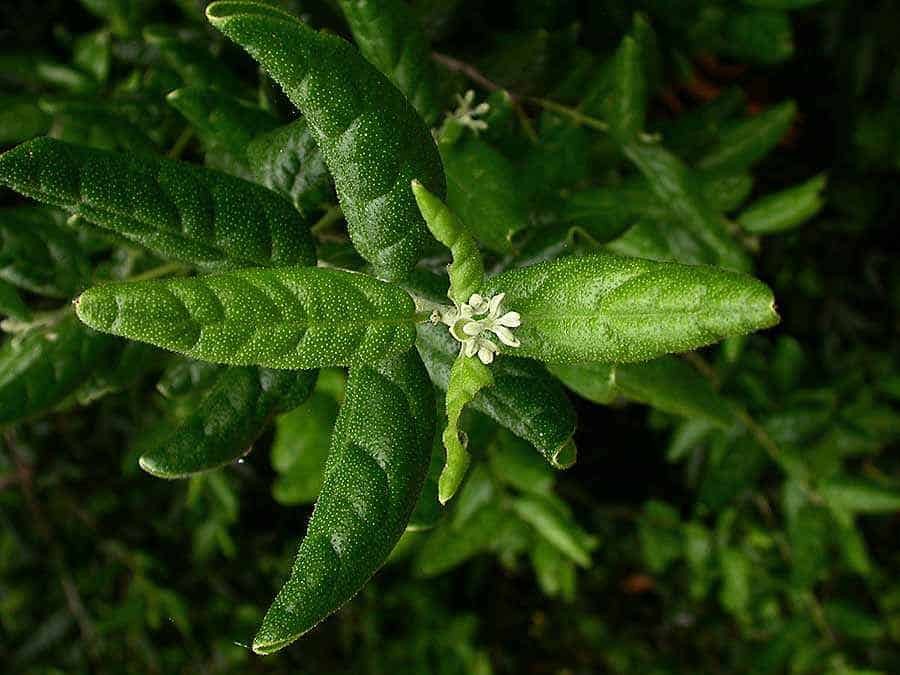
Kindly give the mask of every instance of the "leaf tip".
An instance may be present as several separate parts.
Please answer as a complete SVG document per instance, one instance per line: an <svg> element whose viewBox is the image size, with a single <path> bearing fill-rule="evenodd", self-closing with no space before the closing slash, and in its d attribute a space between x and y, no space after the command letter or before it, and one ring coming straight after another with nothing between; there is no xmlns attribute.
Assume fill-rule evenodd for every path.
<svg viewBox="0 0 900 675"><path fill-rule="evenodd" d="M104 332L108 332L118 316L118 306L114 297L107 293L100 292L99 288L93 288L85 291L73 301L76 314L81 321L90 327Z"/></svg>
<svg viewBox="0 0 900 675"><path fill-rule="evenodd" d="M551 456L551 462L555 469L567 469L571 467L575 464L577 457L577 446L571 437L558 448L555 451Z"/></svg>

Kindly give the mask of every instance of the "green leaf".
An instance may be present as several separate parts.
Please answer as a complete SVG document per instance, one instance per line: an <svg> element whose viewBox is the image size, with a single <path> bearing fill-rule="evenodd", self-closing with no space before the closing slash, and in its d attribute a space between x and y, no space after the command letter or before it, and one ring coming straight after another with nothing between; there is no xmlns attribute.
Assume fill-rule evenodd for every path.
<svg viewBox="0 0 900 675"><path fill-rule="evenodd" d="M470 404L473 409L485 414L502 426L533 445L555 468L567 468L575 462L576 450L571 439L575 429L576 417L574 409L556 380L538 362L512 357L505 357L494 362L491 367L494 384L478 393ZM451 368L459 351L459 344L443 326L420 324L417 328L418 334L417 347L428 369L431 380L445 392L449 382Z"/></svg>
<svg viewBox="0 0 900 675"><path fill-rule="evenodd" d="M431 50L423 31L410 7L401 0L339 0L339 5L350 26L355 41L364 57L389 78L406 97L428 124L435 124L442 109L437 83L437 74L431 56Z"/></svg>
<svg viewBox="0 0 900 675"><path fill-rule="evenodd" d="M734 615L743 616L747 612L751 594L751 578L752 568L750 559L740 550L732 549L725 549L720 556L720 569L723 581L719 596L720 601L724 609Z"/></svg>
<svg viewBox="0 0 900 675"><path fill-rule="evenodd" d="M229 464L250 451L253 443L275 413L302 402L311 392L317 376L317 371L280 371L261 368L225 368L197 408L163 443L140 457L140 468L159 478L174 479L185 478L197 473L218 468Z"/></svg>
<svg viewBox="0 0 900 675"><path fill-rule="evenodd" d="M419 531L431 529L439 522L444 513L444 505L440 503L438 496L439 492L439 479L444 466L446 452L441 438L436 433L431 452L431 458L423 487L415 508L410 518L406 531ZM439 420L444 420L443 411L440 411Z"/></svg>
<svg viewBox="0 0 900 675"><path fill-rule="evenodd" d="M508 271L488 279L482 294L487 297L506 292L505 307L521 314L521 326L515 329L515 335L521 342L520 348L500 347L504 353L536 358L549 363L573 363L593 361L616 363L650 360L669 352L687 351L725 338L772 326L778 322L771 291L758 280L736 273L708 267L696 267L602 254L575 258L566 258Z"/></svg>
<svg viewBox="0 0 900 675"><path fill-rule="evenodd" d="M178 32L163 25L154 25L143 29L145 42L159 50L166 64L175 71L186 85L201 85L215 88L237 95L243 88L240 81L220 58L215 57L207 47L208 40L191 41L183 38Z"/></svg>
<svg viewBox="0 0 900 675"><path fill-rule="evenodd" d="M135 157L77 146L46 138L38 138L0 155L0 181L25 195L46 203L61 207L146 248L163 257L187 262L211 270L247 266L311 264L315 261L312 239L302 218L285 200L262 187L218 172L175 161L147 156Z"/></svg>
<svg viewBox="0 0 900 675"><path fill-rule="evenodd" d="M0 95L0 144L10 144L22 142L46 133L51 123L52 119L39 108L33 97Z"/></svg>
<svg viewBox="0 0 900 675"><path fill-rule="evenodd" d="M685 539L681 531L681 521L678 511L668 503L654 500L646 503L638 523L638 533L643 559L650 571L656 574L661 574L675 561L685 553Z"/></svg>
<svg viewBox="0 0 900 675"><path fill-rule="evenodd" d="M278 125L278 119L259 107L214 88L198 86L189 86L171 92L166 98L167 102L182 114L192 125L207 147L222 148L242 162L246 162L248 147L253 139L262 134L274 130Z"/></svg>
<svg viewBox="0 0 900 675"><path fill-rule="evenodd" d="M252 269L199 277L140 282L113 283L88 289L76 302L77 313L84 322L98 330L149 343L199 359L220 363L299 369L370 362L409 350L415 338L415 315L413 301L401 290L362 274L329 269L296 267L266 270Z"/></svg>
<svg viewBox="0 0 900 675"><path fill-rule="evenodd" d="M769 462L769 458L763 449L751 439L745 436L720 448L721 452L712 455L699 488L698 502L714 513L719 511L744 492L751 489Z"/></svg>
<svg viewBox="0 0 900 675"><path fill-rule="evenodd" d="M58 225L56 214L49 209L28 207L0 210L0 278L14 285L36 294L57 298L70 298L83 289L90 276L90 262L72 234Z"/></svg>
<svg viewBox="0 0 900 675"><path fill-rule="evenodd" d="M468 136L453 144L441 143L440 150L447 179L447 203L466 225L478 241L490 250L501 253L511 251L514 234L528 226L528 217L522 189L516 169L509 160L481 139Z"/></svg>
<svg viewBox="0 0 900 675"><path fill-rule="evenodd" d="M442 435L443 442L447 452L447 458L439 480L438 498L441 504L446 504L454 495L462 483L470 462L470 456L466 448L468 441L465 433L459 430L458 423L463 410L474 398L480 390L491 386L494 382L490 369L475 358L460 355L453 364L450 373L446 397L447 424Z"/></svg>
<svg viewBox="0 0 900 675"><path fill-rule="evenodd" d="M484 267L477 245L465 226L450 208L417 181L413 181L412 189L420 211L429 229L438 241L450 248L453 261L448 269L450 279L449 298L459 305L466 303L482 284L484 279Z"/></svg>
<svg viewBox="0 0 900 675"><path fill-rule="evenodd" d="M546 539L540 538L530 553L531 563L542 591L549 597L560 597L567 602L573 601L575 597L576 572L574 563Z"/></svg>
<svg viewBox="0 0 900 675"><path fill-rule="evenodd" d="M746 255L729 235L720 217L710 205L698 188L696 175L674 155L658 144L634 142L626 145L623 149L626 155L644 175L658 200L667 205L673 218L717 254L721 266L745 271L749 266Z"/></svg>
<svg viewBox="0 0 900 675"><path fill-rule="evenodd" d="M287 505L313 503L320 492L324 479L324 470L333 428L339 412L339 400L330 389L333 385L323 383L327 378L343 380L342 376L335 372L323 371L316 389L307 401L294 410L277 418L275 434L271 450L272 467L280 474L273 487L273 495L278 502Z"/></svg>
<svg viewBox="0 0 900 675"><path fill-rule="evenodd" d="M794 52L794 41L790 18L785 13L763 9L746 8L729 12L721 29L719 51L739 62L745 61L765 65L779 64L790 59Z"/></svg>
<svg viewBox="0 0 900 675"><path fill-rule="evenodd" d="M267 613L253 643L253 650L263 655L280 650L328 616L356 594L386 559L403 533L422 486L430 458L435 405L427 373L415 353L410 351L389 361L351 368L347 384L346 399L338 419L326 468L325 481L290 576Z"/></svg>
<svg viewBox="0 0 900 675"><path fill-rule="evenodd" d="M796 116L797 106L793 101L787 101L744 121L738 123L722 134L717 145L699 161L698 166L701 170L734 173L746 170L769 154L788 132Z"/></svg>
<svg viewBox="0 0 900 675"><path fill-rule="evenodd" d="M643 55L640 44L631 36L625 36L613 58L612 81L613 85L603 105L604 113L603 117L609 124L611 133L619 143L627 143L636 137L644 129L648 99L648 88Z"/></svg>
<svg viewBox="0 0 900 675"><path fill-rule="evenodd" d="M576 564L585 568L591 565L590 553L596 546L596 540L582 531L567 512L564 503L550 496L529 495L512 500L512 508L519 517L533 527L545 539Z"/></svg>
<svg viewBox="0 0 900 675"><path fill-rule="evenodd" d="M112 348L115 340L91 330L78 322L74 315L68 314L55 324L47 325L6 341L0 348L0 425L18 421L50 410L78 388L101 362Z"/></svg>
<svg viewBox="0 0 900 675"><path fill-rule="evenodd" d="M682 360L671 356L666 356L648 362L618 365L591 363L568 366L558 365L550 366L550 372L560 378L564 384L586 398L597 403L608 404L618 395L668 413L690 418L702 418L726 429L734 424L735 418L730 406L713 388L707 379Z"/></svg>
<svg viewBox="0 0 900 675"><path fill-rule="evenodd" d="M487 453L492 473L501 481L523 492L538 494L548 494L552 490L554 476L547 464L530 448L528 443L504 430L500 430L488 446Z"/></svg>
<svg viewBox="0 0 900 675"><path fill-rule="evenodd" d="M422 577L432 577L444 573L477 555L492 550L499 534L512 515L493 501L479 509L462 523L457 523L454 519L448 518L432 531L417 556L414 565L415 575Z"/></svg>
<svg viewBox="0 0 900 675"><path fill-rule="evenodd" d="M796 228L817 215L824 206L824 198L822 194L826 185L826 176L819 175L802 184L765 197L753 203L738 216L738 223L746 230L754 234L768 234L777 233Z"/></svg>
<svg viewBox="0 0 900 675"><path fill-rule="evenodd" d="M890 514L900 510L900 489L893 489L862 480L852 479L833 479L822 484L819 489L826 502L835 509L855 514Z"/></svg>
<svg viewBox="0 0 900 675"><path fill-rule="evenodd" d="M116 150L147 155L157 154L158 148L147 132L152 131L152 127L141 127L113 105L93 99L58 100L42 99L40 103L41 110L53 116L53 124L48 134L57 140L103 150ZM145 125L151 125L157 120L147 111L146 115L151 119L145 121Z"/></svg>
<svg viewBox="0 0 900 675"><path fill-rule="evenodd" d="M294 122L258 136L247 146L246 153L250 167L258 182L288 198L301 213L309 214L319 209L322 204L333 199L334 190L330 172L304 118L300 118Z"/></svg>
<svg viewBox="0 0 900 675"><path fill-rule="evenodd" d="M111 44L110 33L104 29L83 35L75 42L73 52L73 63L84 71L90 73L99 83L105 83L108 78L111 60Z"/></svg>
<svg viewBox="0 0 900 675"><path fill-rule="evenodd" d="M0 279L0 316L7 316L22 321L27 321L30 317L30 310L24 302L15 287L4 280Z"/></svg>
<svg viewBox="0 0 900 675"><path fill-rule="evenodd" d="M349 44L333 35L317 33L291 15L269 5L227 0L210 4L206 14L213 25L243 47L264 66L303 113L333 175L351 238L361 255L372 264L377 274L389 280L402 279L420 258L429 236L409 186L415 178L441 198L445 185L441 161L428 127L397 89Z"/></svg>

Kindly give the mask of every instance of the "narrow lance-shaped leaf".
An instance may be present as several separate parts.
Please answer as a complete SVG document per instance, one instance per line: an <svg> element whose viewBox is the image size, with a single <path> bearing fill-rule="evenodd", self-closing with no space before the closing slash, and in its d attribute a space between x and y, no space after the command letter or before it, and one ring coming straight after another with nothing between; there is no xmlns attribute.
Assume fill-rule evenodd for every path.
<svg viewBox="0 0 900 675"><path fill-rule="evenodd" d="M401 93L348 43L335 36L314 31L293 16L273 6L253 2L227 1L216 2L207 7L207 16L214 26L245 48L270 73L304 115L334 177L338 195L354 245L382 277L393 280L405 277L421 254L429 235L408 185L415 178L441 197L445 187L441 162L429 129Z"/></svg>
<svg viewBox="0 0 900 675"><path fill-rule="evenodd" d="M521 324L514 333L521 343L518 348L500 346L501 351L519 356L529 356L550 363L604 362L615 363L649 360L670 352L688 351L728 337L770 327L778 322L771 291L761 282L749 276L709 267L664 263L604 254L565 258L503 273L487 280L484 295L506 294L505 307L521 315Z"/></svg>
<svg viewBox="0 0 900 675"><path fill-rule="evenodd" d="M76 302L77 314L87 324L99 330L146 342L202 360L235 365L259 365L274 368L302 369L368 362L409 350L415 338L415 307L405 291L362 274L331 269L298 267L266 270L245 270L199 277L137 282L112 283L87 290Z"/></svg>
<svg viewBox="0 0 900 675"><path fill-rule="evenodd" d="M24 419L51 409L76 390L91 374L114 344L114 340L80 324L74 316L70 314L56 323L7 340L0 348L0 425Z"/></svg>
<svg viewBox="0 0 900 675"><path fill-rule="evenodd" d="M661 411L690 418L700 418L708 420L720 427L729 427L734 423L735 417L727 401L714 390L708 380L682 360L670 355L642 363L618 364L591 363L574 365L554 365L549 369L569 387L589 400L603 404L609 403L619 395L640 403L644 403Z"/></svg>
<svg viewBox="0 0 900 675"><path fill-rule="evenodd" d="M254 440L261 434L272 415L302 402L311 392L316 379L317 371L282 371L251 367L237 367L224 369L198 407L174 432L164 443L140 456L140 466L149 473L160 478L184 478L196 473L213 469L229 464L249 451Z"/></svg>
<svg viewBox="0 0 900 675"><path fill-rule="evenodd" d="M795 117L797 108L793 101L787 101L745 121L738 123L722 134L717 145L698 162L698 168L706 171L737 172L746 170L767 155L788 132Z"/></svg>
<svg viewBox="0 0 900 675"><path fill-rule="evenodd" d="M431 455L431 441L434 431L434 392L419 358L412 351L388 361L351 368L347 384L346 399L337 422L322 489L289 578L267 613L253 643L254 652L266 654L278 651L323 620L356 594L386 559L403 533L422 486Z"/></svg>
<svg viewBox="0 0 900 675"><path fill-rule="evenodd" d="M28 207L0 210L0 278L14 285L36 294L57 298L70 298L83 288L90 276L90 262L78 242L70 232L56 223L56 215L51 209Z"/></svg>
<svg viewBox="0 0 900 675"><path fill-rule="evenodd" d="M479 391L494 384L490 369L476 358L461 356L456 359L451 369L446 398L447 424L442 434L443 442L447 452L446 462L439 478L438 497L441 504L446 504L454 495L463 481L471 459L466 447L468 438L458 429L459 419L465 406L469 404Z"/></svg>
<svg viewBox="0 0 900 675"><path fill-rule="evenodd" d="M472 408L487 415L499 424L534 446L550 464L557 468L567 468L575 462L576 450L572 437L576 424L575 411L558 382L548 374L542 365L532 360L505 356L490 365L494 382L493 386L481 390L470 403ZM442 325L420 324L417 328L418 334L417 347L432 380L440 388L446 392L449 382L451 368L459 352L459 344Z"/></svg>
<svg viewBox="0 0 900 675"><path fill-rule="evenodd" d="M30 316L30 311L14 286L5 281L0 278L0 316L5 316L24 321L28 320Z"/></svg>
<svg viewBox="0 0 900 675"><path fill-rule="evenodd" d="M781 232L797 227L815 216L824 206L823 192L826 184L825 175L820 175L802 184L763 198L752 204L738 216L738 223L747 231L756 234L769 234Z"/></svg>
<svg viewBox="0 0 900 675"><path fill-rule="evenodd" d="M159 49L166 63L177 72L185 84L201 84L233 93L240 92L242 88L241 82L226 65L206 48L207 40L193 42L182 38L177 32L163 25L156 25L144 29L143 34L147 43Z"/></svg>
<svg viewBox="0 0 900 675"><path fill-rule="evenodd" d="M448 295L456 304L466 303L472 294L478 290L484 279L484 266L476 243L464 225L455 215L439 198L432 194L418 181L412 181L412 189L419 208L429 229L437 239L451 250L453 261L449 267L450 287Z"/></svg>
<svg viewBox="0 0 900 675"><path fill-rule="evenodd" d="M605 116L610 126L610 131L620 143L628 142L644 129L648 96L648 86L641 46L632 36L625 36L615 55L612 75L613 85L608 98L604 102Z"/></svg>
<svg viewBox="0 0 900 675"><path fill-rule="evenodd" d="M323 203L333 200L334 196L333 182L323 156L314 139L305 118L301 118L292 123L256 137L246 149L249 165L258 182L288 198L301 213L309 214L320 208Z"/></svg>
<svg viewBox="0 0 900 675"><path fill-rule="evenodd" d="M390 79L405 96L428 124L434 124L441 111L437 73L432 60L430 47L420 25L407 3L402 0L340 0L339 5L350 26L355 41L364 57Z"/></svg>
<svg viewBox="0 0 900 675"><path fill-rule="evenodd" d="M530 495L514 499L512 506L517 515L535 528L551 544L581 567L590 567L590 550L596 546L596 540L582 532L564 509L565 504L549 496Z"/></svg>
<svg viewBox="0 0 900 675"><path fill-rule="evenodd" d="M65 209L144 247L165 258L180 260L208 269L220 269L244 266L272 266L313 263L315 259L312 239L300 214L279 196L260 186L214 171L171 160L146 156L136 157L82 147L41 137L0 155L0 181L27 196Z"/></svg>

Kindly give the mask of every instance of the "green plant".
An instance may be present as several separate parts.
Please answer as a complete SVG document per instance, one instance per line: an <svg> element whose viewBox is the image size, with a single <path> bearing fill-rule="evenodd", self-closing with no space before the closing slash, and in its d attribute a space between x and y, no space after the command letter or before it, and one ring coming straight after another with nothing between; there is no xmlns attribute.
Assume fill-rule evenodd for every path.
<svg viewBox="0 0 900 675"><path fill-rule="evenodd" d="M862 672L849 665L896 639L897 589L878 597L872 590L889 580L858 521L900 509L891 462L878 454L897 439L897 362L890 350L847 344L845 324L829 328L830 343L795 339L805 299L830 282L820 262L782 251L838 190L840 207L852 211L855 184L832 188L818 163L771 182L760 168L798 121L798 104L789 99L746 117L741 90L724 90L688 112L660 113L676 85L698 86L697 46L764 68L792 57L790 12L809 2L698 2L690 12L649 1L638 14L619 6L614 37L592 52L573 39L575 3L521 2L507 12L517 31L492 37L487 58L475 64L431 50L462 4L365 0L314 3L302 19L292 2L221 0L198 10L183 2L181 26L153 25L154 3L84 2L103 26L74 40L71 66L27 54L0 59L0 71L38 95L3 98L0 143L18 144L0 155L0 183L42 205L0 208L0 309L7 338L0 349L0 419L12 464L21 475L32 447L46 447L46 415L84 409L128 426L129 464L160 478L187 478L192 544L198 566L211 557L236 558L240 481L228 478L254 445L271 446L272 494L282 505L316 504L287 580L264 617L248 606L243 624L259 623L252 651L278 652L346 604L385 563L407 563L411 577L429 580L489 552L508 570L526 560L543 594L578 610L553 614L561 651L578 642L594 645L604 666L618 672L673 672L642 643L591 618L590 590L606 588L623 567L647 570L629 588L657 587L674 626L681 611L700 623L695 644L736 642L726 658L754 672ZM604 431L576 437L605 406L630 416L625 401L651 408L641 443L667 446L667 461L683 469L685 489L671 498L663 486L616 512L563 470L602 472ZM132 596L150 625L166 614L188 636L187 604L153 580L157 568L141 555L107 543L109 564L129 569ZM490 672L492 667L464 614L450 623L463 644L446 661L447 672ZM890 627L881 629L847 589L860 580ZM345 25L360 48L311 24ZM879 154L861 121L855 151ZM402 590L371 602L412 602L411 579ZM789 326L776 334L750 335L777 325L776 295ZM259 572L274 580L288 569L284 555ZM425 641L420 664L451 650ZM0 539L0 567L17 544L12 536ZM253 87L253 65L221 36L248 52L262 69ZM429 599L418 614L444 616ZM383 668L403 662L385 648ZM778 643L754 655L754 640ZM875 655L879 668L890 668L891 656ZM488 92L477 98L467 79Z"/></svg>

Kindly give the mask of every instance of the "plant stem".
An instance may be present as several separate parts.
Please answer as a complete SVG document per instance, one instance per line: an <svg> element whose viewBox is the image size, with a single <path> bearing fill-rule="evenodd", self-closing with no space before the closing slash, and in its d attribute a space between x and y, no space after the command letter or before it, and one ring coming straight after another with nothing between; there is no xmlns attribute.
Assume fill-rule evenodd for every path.
<svg viewBox="0 0 900 675"><path fill-rule="evenodd" d="M189 269L180 263L174 262L170 262L128 278L128 281L144 281L159 278L171 274L187 271Z"/></svg>
<svg viewBox="0 0 900 675"><path fill-rule="evenodd" d="M310 233L314 235L319 235L328 230L331 225L341 219L343 215L340 206L330 205L317 222L310 227Z"/></svg>
<svg viewBox="0 0 900 675"><path fill-rule="evenodd" d="M601 132L608 132L609 126L606 122L587 115L574 108L556 102L548 99L537 97L527 99L542 108L568 117L577 124L585 126Z"/></svg>
<svg viewBox="0 0 900 675"><path fill-rule="evenodd" d="M193 127L186 127L167 154L167 157L171 159L178 159L184 151L193 136Z"/></svg>

